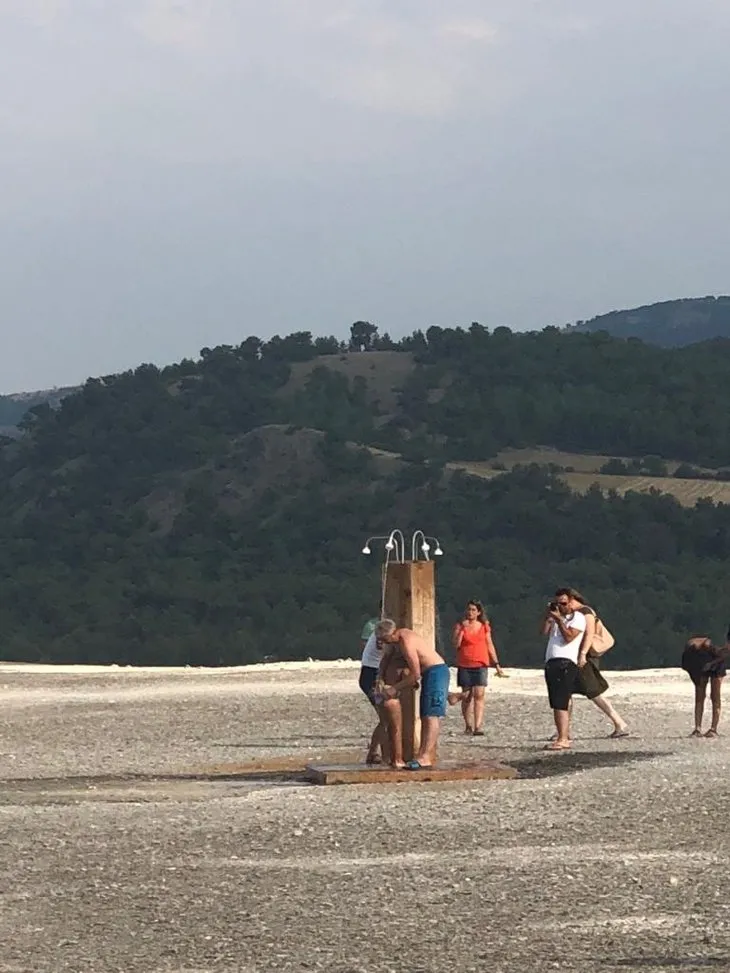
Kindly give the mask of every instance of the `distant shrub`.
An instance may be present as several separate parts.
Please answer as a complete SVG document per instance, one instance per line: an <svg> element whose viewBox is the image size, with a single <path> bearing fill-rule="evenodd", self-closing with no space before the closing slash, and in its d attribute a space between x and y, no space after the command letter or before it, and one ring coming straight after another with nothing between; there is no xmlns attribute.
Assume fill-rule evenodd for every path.
<svg viewBox="0 0 730 973"><path fill-rule="evenodd" d="M669 474L666 462L660 456L652 455L644 456L641 462L641 470L645 475L657 477L665 477Z"/></svg>
<svg viewBox="0 0 730 973"><path fill-rule="evenodd" d="M621 460L616 458L612 458L602 465L599 470L599 473L611 475L628 475L630 471L627 465Z"/></svg>
<svg viewBox="0 0 730 973"><path fill-rule="evenodd" d="M694 479L699 478L701 470L687 463L681 463L676 469L673 475L675 478L686 479Z"/></svg>

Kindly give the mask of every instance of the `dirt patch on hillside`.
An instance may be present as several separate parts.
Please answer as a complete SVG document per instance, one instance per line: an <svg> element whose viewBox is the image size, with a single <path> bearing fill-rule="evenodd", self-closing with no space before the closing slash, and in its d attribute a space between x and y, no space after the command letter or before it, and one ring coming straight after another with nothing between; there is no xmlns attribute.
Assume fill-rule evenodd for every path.
<svg viewBox="0 0 730 973"><path fill-rule="evenodd" d="M365 379L372 401L379 403L381 410L389 413L395 411L399 391L412 372L414 365L412 353L400 351L374 351L372 352L354 352L332 355L320 356L310 361L293 364L289 381L279 394L288 394L302 388L311 372L318 367L324 367L343 375L351 382L357 376Z"/></svg>

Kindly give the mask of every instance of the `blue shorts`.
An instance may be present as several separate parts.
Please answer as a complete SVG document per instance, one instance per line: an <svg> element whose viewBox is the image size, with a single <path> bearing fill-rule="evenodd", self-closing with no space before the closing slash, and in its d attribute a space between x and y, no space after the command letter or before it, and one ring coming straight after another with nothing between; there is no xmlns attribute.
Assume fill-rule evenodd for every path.
<svg viewBox="0 0 730 973"><path fill-rule="evenodd" d="M470 689L476 687L486 687L488 684L488 667L483 666L479 667L459 667L457 671L457 685L463 689Z"/></svg>
<svg viewBox="0 0 730 973"><path fill-rule="evenodd" d="M421 672L420 718L437 717L445 717L447 708L447 700L450 676L449 667L444 663L432 666Z"/></svg>

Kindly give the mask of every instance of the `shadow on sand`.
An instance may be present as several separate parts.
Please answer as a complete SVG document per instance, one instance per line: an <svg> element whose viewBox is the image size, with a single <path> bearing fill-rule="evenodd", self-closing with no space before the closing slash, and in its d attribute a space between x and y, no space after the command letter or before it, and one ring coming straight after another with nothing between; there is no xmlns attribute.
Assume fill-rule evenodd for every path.
<svg viewBox="0 0 730 973"><path fill-rule="evenodd" d="M520 779L540 779L608 767L616 767L653 759L662 756L666 756L665 752L644 751L608 752L580 752L566 751L555 753L546 752L538 755L532 755L521 760L508 761L509 765L516 768Z"/></svg>
<svg viewBox="0 0 730 973"><path fill-rule="evenodd" d="M101 775L40 778L20 778L0 780L0 805L28 801L42 803L54 803L55 799L66 801L75 794L101 801L115 801L124 798L124 792L129 791L131 800L140 787L161 788L168 794L177 787L184 789L186 785L224 783L270 785L305 784L305 766L318 758L298 756L296 757L272 758L251 764L222 764L200 768L196 771L179 773ZM558 754L543 754L509 762L518 772L518 779L539 779L648 760L661 755L653 752L618 752L577 753L569 752Z"/></svg>

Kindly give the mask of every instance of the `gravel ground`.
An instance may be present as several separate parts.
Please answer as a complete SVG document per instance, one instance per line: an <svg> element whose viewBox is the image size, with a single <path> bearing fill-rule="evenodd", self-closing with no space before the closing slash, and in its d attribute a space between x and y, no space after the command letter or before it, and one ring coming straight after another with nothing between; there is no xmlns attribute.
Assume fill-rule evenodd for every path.
<svg viewBox="0 0 730 973"><path fill-rule="evenodd" d="M0 890L0 971L171 973L325 971L332 973L398 973L574 971L604 973L624 971L730 970L728 741L689 740L692 690L683 674L609 674L615 702L636 732L628 741L608 741L600 713L584 701L577 706L575 750L570 754L543 754L550 717L538 673L521 672L489 691L487 737L482 741L461 736L459 715L452 710L444 728L443 758L493 756L520 766L519 781L317 788L287 776L235 775L237 767L270 758L304 758L347 752L362 756L370 724L368 707L356 690L356 667L305 666L279 670L176 671L85 670L0 666L0 813L3 880Z"/></svg>

